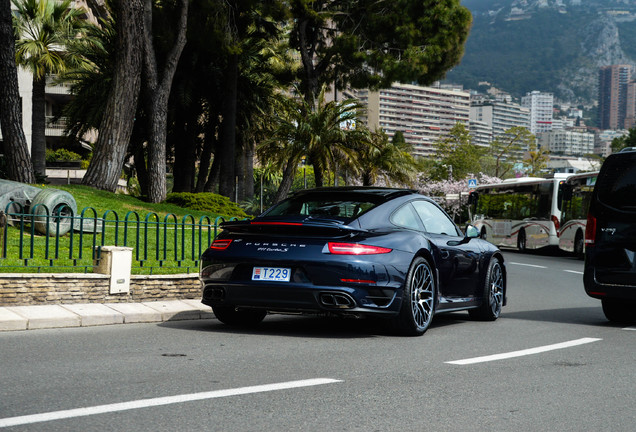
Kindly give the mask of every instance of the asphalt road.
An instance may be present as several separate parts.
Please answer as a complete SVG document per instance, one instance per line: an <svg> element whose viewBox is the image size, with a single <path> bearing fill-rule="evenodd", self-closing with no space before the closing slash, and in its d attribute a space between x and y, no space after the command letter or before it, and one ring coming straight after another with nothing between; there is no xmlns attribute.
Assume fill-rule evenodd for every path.
<svg viewBox="0 0 636 432"><path fill-rule="evenodd" d="M418 338L396 337L386 332L380 324L370 325L368 321L269 316L258 330L237 331L211 320L0 333L0 431L275 431L631 431L636 430L636 374L635 370L636 330L607 323L598 302L585 296L582 285L582 261L552 254L525 254L505 252L509 277L508 303L500 319L493 323L471 322L466 312L437 316L427 334Z"/></svg>

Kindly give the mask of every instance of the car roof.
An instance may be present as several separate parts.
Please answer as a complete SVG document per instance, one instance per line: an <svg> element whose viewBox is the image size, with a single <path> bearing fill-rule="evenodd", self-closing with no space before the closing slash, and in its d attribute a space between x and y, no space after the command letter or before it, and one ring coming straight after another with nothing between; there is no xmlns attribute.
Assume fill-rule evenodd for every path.
<svg viewBox="0 0 636 432"><path fill-rule="evenodd" d="M321 195L326 193L331 194L353 194L370 195L389 200L401 196L416 194L419 193L415 190L409 189L380 187L358 186L345 186L341 187L325 187L301 190L297 191L290 195L292 197L301 197L306 195L319 194Z"/></svg>

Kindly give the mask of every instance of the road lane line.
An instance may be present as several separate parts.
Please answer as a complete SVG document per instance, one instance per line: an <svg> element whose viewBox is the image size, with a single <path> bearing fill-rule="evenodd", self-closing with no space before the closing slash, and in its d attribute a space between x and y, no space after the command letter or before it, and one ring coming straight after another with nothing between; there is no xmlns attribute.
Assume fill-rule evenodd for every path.
<svg viewBox="0 0 636 432"><path fill-rule="evenodd" d="M155 398L81 408L37 414L0 419L0 428L63 419L136 409L194 401L265 392L313 386L342 382L342 380L323 378L310 379L278 383L222 390Z"/></svg>
<svg viewBox="0 0 636 432"><path fill-rule="evenodd" d="M565 272L581 275L585 274L584 273L580 271L566 270L562 270Z"/></svg>
<svg viewBox="0 0 636 432"><path fill-rule="evenodd" d="M602 340L598 338L582 338L576 340L528 349L506 353L497 354L454 361L450 361L445 363L457 365L465 365L499 360L531 355L554 350L567 348Z"/></svg>
<svg viewBox="0 0 636 432"><path fill-rule="evenodd" d="M630 331L636 331L636 327L625 327L627 328L623 328L623 330Z"/></svg>
<svg viewBox="0 0 636 432"><path fill-rule="evenodd" d="M549 267L544 266L528 264L515 262L509 262L506 264L510 264L524 266L545 269Z"/></svg>

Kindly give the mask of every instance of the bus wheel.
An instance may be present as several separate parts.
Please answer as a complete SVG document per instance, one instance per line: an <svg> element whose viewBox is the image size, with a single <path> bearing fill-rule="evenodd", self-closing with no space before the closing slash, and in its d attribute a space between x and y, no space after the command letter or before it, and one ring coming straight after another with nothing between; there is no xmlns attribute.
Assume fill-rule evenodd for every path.
<svg viewBox="0 0 636 432"><path fill-rule="evenodd" d="M574 255L580 259L582 259L584 255L584 242L583 235L581 230L578 230L576 236L575 235L574 248Z"/></svg>
<svg viewBox="0 0 636 432"><path fill-rule="evenodd" d="M519 232L517 240L517 246L519 250L519 251L524 252L526 251L526 237L525 230L521 229Z"/></svg>

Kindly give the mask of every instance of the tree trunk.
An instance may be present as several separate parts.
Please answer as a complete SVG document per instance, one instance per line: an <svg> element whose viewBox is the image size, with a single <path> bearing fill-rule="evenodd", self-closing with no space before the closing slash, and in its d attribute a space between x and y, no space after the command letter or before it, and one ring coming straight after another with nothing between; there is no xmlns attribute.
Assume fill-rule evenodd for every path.
<svg viewBox="0 0 636 432"><path fill-rule="evenodd" d="M298 162L296 159L292 158L287 163L284 170L282 179L274 199L274 204L279 202L286 198L292 186Z"/></svg>
<svg viewBox="0 0 636 432"><path fill-rule="evenodd" d="M4 146L5 163L9 179L24 183L35 183L35 177L24 132L22 128L21 103L18 86L17 69L15 61L15 44L12 24L10 0L0 0L0 127L2 131Z"/></svg>
<svg viewBox="0 0 636 432"><path fill-rule="evenodd" d="M248 200L252 199L254 195L254 162L255 142L250 139L249 143L245 143L244 160L244 192L243 199Z"/></svg>
<svg viewBox="0 0 636 432"><path fill-rule="evenodd" d="M195 189L195 192L203 192L208 178L209 172L210 164L212 157L213 138L212 138L206 133L204 140L203 148L199 160L199 171L197 177L197 181Z"/></svg>
<svg viewBox="0 0 636 432"><path fill-rule="evenodd" d="M115 0L113 5L117 15L117 54L113 82L107 101L92 159L82 183L89 186L114 192L117 188L133 127L141 82L143 38L142 26L143 20L143 0Z"/></svg>
<svg viewBox="0 0 636 432"><path fill-rule="evenodd" d="M46 180L46 164L45 160L46 152L46 112L45 91L46 77L38 78L34 75L32 81L33 85L32 96L32 134L31 157L37 181Z"/></svg>
<svg viewBox="0 0 636 432"><path fill-rule="evenodd" d="M144 34L145 38L144 49L144 60L146 75L146 88L148 92L150 104L149 111L149 127L150 131L149 154L149 189L148 200L154 204L165 200L167 192L166 181L166 153L167 113L168 99L173 79L181 54L186 43L187 17L189 0L181 0L181 12L178 25L178 33L174 45L167 56L162 73L162 77L160 80L155 50L152 37L152 0L145 0L144 17Z"/></svg>
<svg viewBox="0 0 636 432"><path fill-rule="evenodd" d="M236 121L237 99L238 67L238 54L231 54L228 59L228 63L226 75L227 79L226 84L226 96L223 111L223 120L221 126L221 144L218 149L218 154L220 161L219 194L234 199L235 177L236 141Z"/></svg>
<svg viewBox="0 0 636 432"><path fill-rule="evenodd" d="M235 162L236 189L235 191L236 201L240 202L244 200L245 193L244 185L245 187L245 154L244 143L242 143L242 138L240 133L239 135L239 142L236 147L237 151Z"/></svg>
<svg viewBox="0 0 636 432"><path fill-rule="evenodd" d="M197 139L190 122L187 121L185 117L177 113L175 123L174 131L169 141L173 143L174 151L174 155L173 178L174 176L173 192L194 192L195 167L197 152Z"/></svg>
<svg viewBox="0 0 636 432"><path fill-rule="evenodd" d="M220 172L220 158L215 155L213 159L213 162L204 187L204 192L210 192L217 193L219 184Z"/></svg>

